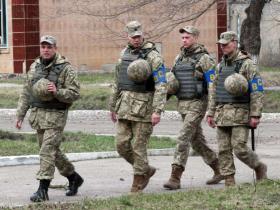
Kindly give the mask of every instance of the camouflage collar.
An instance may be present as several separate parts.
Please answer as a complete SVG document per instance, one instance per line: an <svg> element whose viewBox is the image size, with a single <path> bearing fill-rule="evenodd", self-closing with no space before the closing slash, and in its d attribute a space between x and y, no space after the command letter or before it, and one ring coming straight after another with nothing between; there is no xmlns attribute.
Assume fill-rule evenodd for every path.
<svg viewBox="0 0 280 210"><path fill-rule="evenodd" d="M181 51L182 55L187 57L190 56L195 55L193 54L207 53L208 55L208 52L204 46L200 44L195 44L189 48L187 48L181 47Z"/></svg>
<svg viewBox="0 0 280 210"><path fill-rule="evenodd" d="M232 62L242 60L249 58L250 60L250 55L245 51L243 51L238 49L230 55L229 56L225 56L222 58L226 61L224 62Z"/></svg>

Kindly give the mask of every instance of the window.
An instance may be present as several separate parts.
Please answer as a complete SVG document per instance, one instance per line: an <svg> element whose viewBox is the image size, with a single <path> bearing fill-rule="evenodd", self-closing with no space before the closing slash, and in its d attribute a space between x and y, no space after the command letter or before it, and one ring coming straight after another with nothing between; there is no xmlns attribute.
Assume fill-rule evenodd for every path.
<svg viewBox="0 0 280 210"><path fill-rule="evenodd" d="M3 47L7 47L7 21L6 0L0 0L0 48Z"/></svg>

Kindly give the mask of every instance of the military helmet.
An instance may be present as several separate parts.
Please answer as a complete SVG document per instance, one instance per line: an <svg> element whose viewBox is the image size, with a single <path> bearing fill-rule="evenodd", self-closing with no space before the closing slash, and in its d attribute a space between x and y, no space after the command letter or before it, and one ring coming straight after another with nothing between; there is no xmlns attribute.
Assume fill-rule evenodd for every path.
<svg viewBox="0 0 280 210"><path fill-rule="evenodd" d="M178 91L179 87L179 82L176 78L173 72L168 72L166 73L167 85L167 93L173 95L171 94L175 94Z"/></svg>
<svg viewBox="0 0 280 210"><path fill-rule="evenodd" d="M236 73L234 73L226 78L224 84L226 91L230 94L234 96L241 96L247 93L248 89L248 82L244 76L240 74Z"/></svg>
<svg viewBox="0 0 280 210"><path fill-rule="evenodd" d="M129 64L127 71L128 76L132 81L141 83L142 82L146 81L150 76L152 72L151 68L149 64L146 60L142 59L138 59Z"/></svg>
<svg viewBox="0 0 280 210"><path fill-rule="evenodd" d="M51 92L48 91L48 85L50 82L48 79L42 78L39 80L33 85L32 89L34 96L39 98L40 100L45 101L49 101L53 99L54 98Z"/></svg>

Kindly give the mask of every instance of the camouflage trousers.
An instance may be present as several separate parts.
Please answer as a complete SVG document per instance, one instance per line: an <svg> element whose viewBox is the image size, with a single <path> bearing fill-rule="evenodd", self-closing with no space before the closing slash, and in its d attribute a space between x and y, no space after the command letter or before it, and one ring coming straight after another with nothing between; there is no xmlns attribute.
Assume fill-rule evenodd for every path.
<svg viewBox="0 0 280 210"><path fill-rule="evenodd" d="M133 166L134 174L137 175L143 175L148 172L149 168L147 154L147 147L148 141L152 133L153 128L151 123L145 122L139 122L127 120L120 119L117 124L116 147L119 154L128 162Z"/></svg>
<svg viewBox="0 0 280 210"><path fill-rule="evenodd" d="M177 145L175 149L173 164L179 165L183 167L185 167L189 155L190 147L191 145L193 149L193 150L199 154L203 159L205 163L209 165L218 158L217 157L216 153L207 146L206 142L201 125L201 122L204 116L201 112L190 111L185 114L182 115L183 121L183 126L180 131L179 135L177 139Z"/></svg>
<svg viewBox="0 0 280 210"><path fill-rule="evenodd" d="M47 180L53 179L55 170L55 166L59 171L61 175L66 177L70 175L74 172L74 167L72 164L62 152L59 147L60 147L62 136L63 131L60 129L47 129L45 130L37 130L37 135L40 148L39 157L40 155L40 168L37 174L37 179L41 180L44 179L49 179Z"/></svg>
<svg viewBox="0 0 280 210"><path fill-rule="evenodd" d="M225 176L230 175L235 175L235 168L233 156L233 152L239 160L240 160L251 168L253 169L259 166L260 163L257 156L247 145L249 130L246 126L234 126L230 127L217 127L217 137L219 150L218 157L219 155L220 170L221 174Z"/></svg>

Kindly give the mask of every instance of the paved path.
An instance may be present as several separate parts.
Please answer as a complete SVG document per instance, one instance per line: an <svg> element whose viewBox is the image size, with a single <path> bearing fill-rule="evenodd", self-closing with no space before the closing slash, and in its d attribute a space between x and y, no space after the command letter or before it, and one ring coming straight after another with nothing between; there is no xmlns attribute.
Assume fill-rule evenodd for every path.
<svg viewBox="0 0 280 210"><path fill-rule="evenodd" d="M122 159L117 158L115 159L105 159L99 160L78 162L74 163L78 172L84 177L85 181L77 196L71 198L64 196L65 193L63 189L50 189L49 195L50 197L50 202L81 200L87 197L92 198L99 198L124 195L130 190L132 179L132 168ZM0 181L1 185L0 196L0 206L14 206L29 204L29 196L38 188L38 183L35 179L35 174L39 166L37 165L29 166L0 167ZM182 179L182 191L195 188L205 188L210 186L205 185L205 181L212 176L210 168L205 165L200 157L190 157L188 161L187 167ZM155 192L159 193L170 192L163 189L162 185L168 178L170 174L170 164L172 160L172 156L149 157L151 165L156 166L157 172L144 192L150 193ZM280 177L279 151L280 147L270 146L259 146L258 151L263 161L268 164L268 176L272 179L276 179ZM253 182L253 171L237 160L236 164L237 172L236 177L237 183ZM65 184L67 180L58 174L56 174L52 184ZM220 188L224 187L223 183L209 187L213 188Z"/></svg>
<svg viewBox="0 0 280 210"><path fill-rule="evenodd" d="M77 170L85 179L85 183L77 196L71 198L63 196L65 192L61 189L51 189L49 194L51 202L81 200L87 197L91 198L117 196L125 194L129 191L132 180L132 168L122 159L116 159L107 159L77 162L75 164ZM1 185L0 196L0 206L11 206L24 205L29 203L29 197L37 188L38 183L35 179L35 175L39 165L30 165L28 166L0 167L0 181ZM268 172L269 178L276 179L280 177L280 163L279 165L280 154L279 119L274 120L269 120L262 123L256 132L257 146L257 150L264 162L268 164L269 170ZM86 118L83 119L71 116L65 129L68 131L80 131L101 134L107 134L111 135L115 134L115 126L107 117ZM194 188L201 188L210 187L205 185L206 178L212 177L211 171L203 162L200 157L190 157L188 163L186 171L183 176L182 183L183 190ZM151 165L157 166L158 170L146 190L146 192L160 192L158 193L169 192L162 189L162 185L168 178L170 174L170 164L172 160L172 156L160 156L158 157L150 157ZM159 135L176 136L181 126L180 120L172 120L164 119L154 130L154 135ZM247 167L238 161L236 161L237 172L236 177L238 183L253 182L252 174L252 170ZM0 114L0 127L5 130L16 131L14 127L14 114L7 115ZM206 137L213 147L216 149L215 140L215 130L210 128L203 122L203 126ZM67 180L56 173L54 184L65 184ZM22 130L24 132L28 132L32 131L26 121ZM223 187L223 183L212 187L217 188Z"/></svg>

